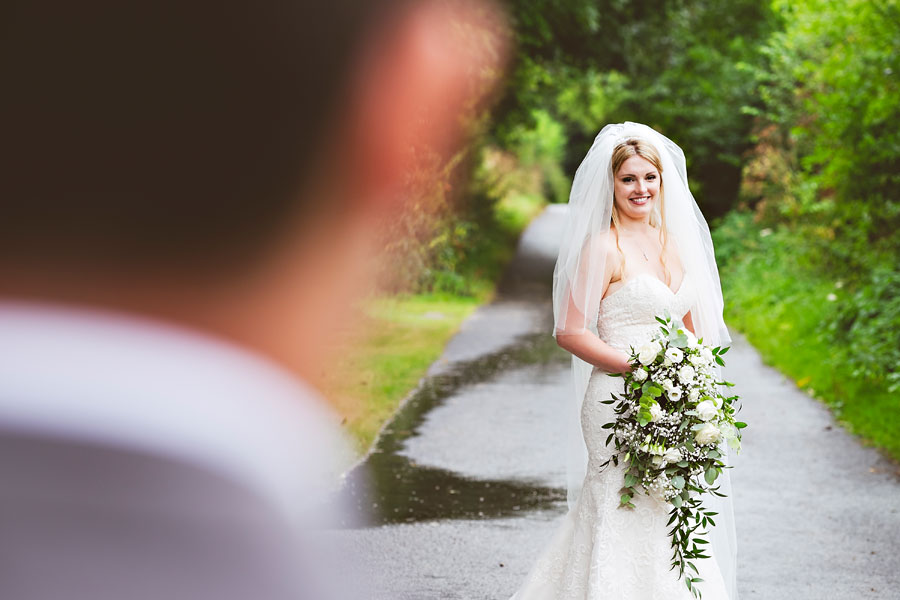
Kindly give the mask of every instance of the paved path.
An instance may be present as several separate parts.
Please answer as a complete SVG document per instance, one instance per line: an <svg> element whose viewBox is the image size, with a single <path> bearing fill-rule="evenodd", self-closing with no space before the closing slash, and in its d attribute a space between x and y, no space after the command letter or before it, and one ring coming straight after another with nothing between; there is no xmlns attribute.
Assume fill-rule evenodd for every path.
<svg viewBox="0 0 900 600"><path fill-rule="evenodd" d="M371 599L508 599L554 531L565 510L561 404L568 398L569 372L567 357L550 339L549 281L563 214L551 208L526 231L497 301L478 310L462 327L419 390L401 410L367 463L350 478L348 493L357 494L363 512L375 511L372 526L336 532L371 581ZM743 416L750 424L744 438L744 451L732 473L739 547L739 585L742 598L771 600L876 599L900 598L900 477L895 466L836 426L828 411L763 362L745 340L735 332L726 375L745 402ZM371 495L361 500L359 482L368 473Z"/></svg>

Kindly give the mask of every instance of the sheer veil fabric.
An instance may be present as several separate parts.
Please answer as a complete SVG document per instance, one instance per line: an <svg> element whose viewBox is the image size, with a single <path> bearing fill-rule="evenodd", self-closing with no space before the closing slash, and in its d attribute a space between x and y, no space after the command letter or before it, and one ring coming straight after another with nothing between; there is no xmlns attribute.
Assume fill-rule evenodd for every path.
<svg viewBox="0 0 900 600"><path fill-rule="evenodd" d="M675 248L686 272L690 273L697 290L697 299L690 311L697 336L713 346L730 345L731 338L723 319L723 300L720 281L708 225L689 189L684 154L678 145L646 125L632 122L606 125L599 133L574 176L563 235L553 281L554 337L589 332L596 335L604 272L609 260L618 260L616 255L607 256L613 201L614 178L610 168L614 147L629 139L637 138L650 143L657 149L662 161L662 192L651 221L665 226L670 244ZM593 366L572 356L573 395L566 405L568 505L572 508L577 501L586 472L588 456L580 425L581 406ZM736 539L732 508L730 479L727 468L719 480L725 498L710 497L704 501L713 510L719 513L717 524L710 532L710 540L731 600L737 600L736 579ZM725 374L719 369L720 380Z"/></svg>

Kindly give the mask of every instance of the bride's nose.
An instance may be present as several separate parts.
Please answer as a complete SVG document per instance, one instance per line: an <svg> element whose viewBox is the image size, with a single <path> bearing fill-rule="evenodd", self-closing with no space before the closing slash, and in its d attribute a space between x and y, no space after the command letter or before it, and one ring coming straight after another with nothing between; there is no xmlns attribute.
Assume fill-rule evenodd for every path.
<svg viewBox="0 0 900 600"><path fill-rule="evenodd" d="M643 193L647 191L647 186L645 181L641 179L639 179L637 183L638 187L638 190L642 193Z"/></svg>

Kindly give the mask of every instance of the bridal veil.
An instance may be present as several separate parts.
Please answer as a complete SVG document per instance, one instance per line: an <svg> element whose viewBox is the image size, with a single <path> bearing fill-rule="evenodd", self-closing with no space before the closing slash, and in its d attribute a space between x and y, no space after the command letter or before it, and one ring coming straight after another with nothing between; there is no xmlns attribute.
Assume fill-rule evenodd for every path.
<svg viewBox="0 0 900 600"><path fill-rule="evenodd" d="M678 145L648 126L631 122L607 125L599 132L574 177L562 241L553 281L554 336L577 334L589 331L596 335L604 269L608 260L615 260L616 256L607 256L613 201L614 178L610 168L614 147L631 138L637 138L654 145L662 161L662 192L651 217L651 224L664 225L670 240L674 240L684 269L690 273L697 290L697 302L690 310L696 334L713 347L730 345L731 339L723 318L723 299L718 271L708 225L689 189L684 154ZM567 458L568 499L570 508L575 505L585 477L588 457L580 426L581 406L593 366L574 356L572 362L574 393L566 408L568 437ZM703 501L719 515L710 533L710 540L731 600L737 600L736 579L736 539L732 508L730 479L727 468L719 479L720 489L728 497L720 498L710 495ZM718 373L720 380L724 376L721 369Z"/></svg>

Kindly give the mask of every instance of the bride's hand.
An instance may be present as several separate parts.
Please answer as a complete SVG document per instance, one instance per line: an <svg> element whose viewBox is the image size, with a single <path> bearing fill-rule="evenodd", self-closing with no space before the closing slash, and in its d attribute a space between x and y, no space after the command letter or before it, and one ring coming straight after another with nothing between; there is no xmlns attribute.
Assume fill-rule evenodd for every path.
<svg viewBox="0 0 900 600"><path fill-rule="evenodd" d="M628 360L629 356L624 353L621 353L621 368L615 372L617 372L624 375L632 371L634 367Z"/></svg>

